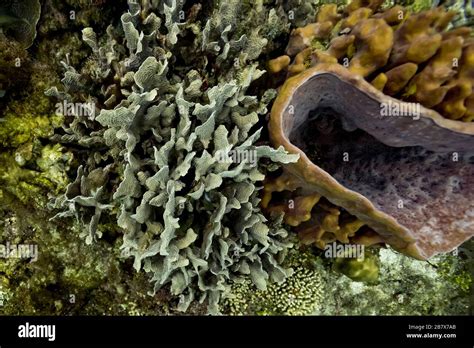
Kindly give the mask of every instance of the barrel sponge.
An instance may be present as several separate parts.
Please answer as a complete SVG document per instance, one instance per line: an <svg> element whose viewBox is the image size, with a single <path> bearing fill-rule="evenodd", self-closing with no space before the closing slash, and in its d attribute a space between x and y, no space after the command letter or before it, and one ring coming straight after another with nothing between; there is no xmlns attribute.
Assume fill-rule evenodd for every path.
<svg viewBox="0 0 474 348"><path fill-rule="evenodd" d="M413 75L416 67L413 63L406 63L377 76L377 88L358 75L338 64L321 63L287 79L281 88L272 108L269 125L269 134L275 148L282 146L290 153L299 155L298 162L284 165L281 177L266 180L262 202L265 212L285 213L284 221L298 233L303 243L323 248L330 242L373 244L382 242L407 255L420 259L427 259L437 254L449 252L474 235L474 189L472 185L474 178L474 124L447 119L434 110L422 106L401 101L384 94L384 89L395 90L405 83L408 75ZM384 117L381 111L388 104L400 110L408 105L417 106L416 114L411 117ZM465 81L470 72L467 65L461 78L456 80L460 93L447 94L452 106L465 96L462 88L470 87ZM439 51L439 60L435 57L432 62L434 67L443 66L444 52ZM345 153L350 154L350 160L343 163L340 156ZM460 65L469 63L469 57L465 57ZM387 79L392 75L398 75L397 79Z"/></svg>

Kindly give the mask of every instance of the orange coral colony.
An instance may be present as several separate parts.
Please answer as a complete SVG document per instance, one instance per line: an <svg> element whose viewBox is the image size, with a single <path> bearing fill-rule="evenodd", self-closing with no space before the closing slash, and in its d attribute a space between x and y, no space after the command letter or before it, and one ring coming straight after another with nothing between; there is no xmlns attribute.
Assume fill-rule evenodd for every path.
<svg viewBox="0 0 474 348"><path fill-rule="evenodd" d="M372 1L362 8L363 1L353 1L340 14L335 4L322 5L317 16L316 22L294 30L291 35L286 51L287 55L279 57L269 62L269 71L275 73L285 69L290 76L322 63L340 63L352 73L363 77L385 94L403 100L420 102L423 106L437 110L446 118L470 122L474 120L474 95L472 91L474 83L474 39L471 35L471 28L463 27L450 30L446 30L455 13L441 7L412 14L401 6L396 6L384 11L379 11L381 1ZM295 58L290 66L291 57Z"/></svg>

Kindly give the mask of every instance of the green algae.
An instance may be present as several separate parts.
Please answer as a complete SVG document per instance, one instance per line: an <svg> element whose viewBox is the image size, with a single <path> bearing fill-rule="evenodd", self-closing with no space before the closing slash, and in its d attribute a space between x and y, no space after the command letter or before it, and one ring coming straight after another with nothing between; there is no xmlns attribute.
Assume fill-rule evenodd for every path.
<svg viewBox="0 0 474 348"><path fill-rule="evenodd" d="M474 281L474 275L472 267L473 262L470 258L469 252L473 249L473 245L472 240L467 242L462 246L450 254L446 255L438 262L435 265L439 274L445 279L463 292L468 293L473 289Z"/></svg>
<svg viewBox="0 0 474 348"><path fill-rule="evenodd" d="M17 231L28 229L34 230L28 238L18 236L13 239L7 232L8 238L18 243L29 243L38 245L39 257L36 262L10 259L0 261L0 294L3 299L3 306L0 306L0 313L10 315L68 315L77 314L100 315L119 315L166 314L166 307L162 303L166 297L162 294L150 298L146 291L147 278L139 277L130 270L131 265L123 264L119 256L120 252L118 245L111 245L107 243L98 243L93 246L86 246L77 243L79 230L77 225L61 226L54 225L39 216L32 216L31 212L24 222L19 217L23 211L19 211L18 215L12 215L4 221L9 221Z"/></svg>
<svg viewBox="0 0 474 348"><path fill-rule="evenodd" d="M0 104L4 103L5 97L9 95L16 90L29 81L29 76L31 67L31 63L28 57L27 53L19 43L6 37L3 33L0 33L0 89L1 93L0 98Z"/></svg>
<svg viewBox="0 0 474 348"><path fill-rule="evenodd" d="M23 102L14 101L8 105L0 130L0 144L5 148L15 148L28 142L32 142L35 138L46 138L52 135L54 127L60 126L61 117L54 117L54 115L42 114L50 105L48 101L44 99L33 99Z"/></svg>
<svg viewBox="0 0 474 348"><path fill-rule="evenodd" d="M44 207L43 193L47 191L56 192L66 185L65 173L59 173L59 167L51 163L52 157L63 160L68 161L62 154L62 149L58 146L50 146L44 147L38 139L51 137L55 128L61 124L62 118L53 114L51 110L51 103L43 94L37 93L19 101L15 100L10 102L6 108L0 127L0 175L0 191L15 197L24 204L31 202ZM39 84L38 88L40 91L43 84ZM50 163L46 166L49 157Z"/></svg>
<svg viewBox="0 0 474 348"><path fill-rule="evenodd" d="M333 269L345 275L353 280L368 283L374 283L378 281L379 275L379 266L378 251L365 251L364 256L360 258L338 258L334 261L333 265Z"/></svg>

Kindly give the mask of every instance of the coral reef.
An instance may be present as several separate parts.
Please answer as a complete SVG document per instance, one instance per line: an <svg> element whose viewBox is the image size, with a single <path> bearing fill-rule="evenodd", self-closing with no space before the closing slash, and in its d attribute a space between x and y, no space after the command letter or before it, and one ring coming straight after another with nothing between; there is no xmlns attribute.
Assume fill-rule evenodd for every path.
<svg viewBox="0 0 474 348"><path fill-rule="evenodd" d="M17 207L16 212L0 212L1 246L7 242L37 246L37 260L19 259L11 258L0 261L0 314L5 315L165 315L174 313L168 305L169 295L162 291L154 296L148 296L149 281L144 274L135 273L131 263L120 259L120 244L111 245L103 240L90 246L77 242L81 229L79 225L54 224L48 221L48 215L38 209L34 212L26 207ZM194 313L205 313L205 309L193 307Z"/></svg>
<svg viewBox="0 0 474 348"><path fill-rule="evenodd" d="M383 64L388 46L386 22L394 32L411 17L405 16L401 24L396 15L403 5L405 14L431 8L431 1L385 1L378 9L379 1L329 4L326 0L178 1L44 0L34 45L17 31L26 21L0 7L0 95L0 256L8 243L38 247L37 258L0 257L0 315L170 315L218 313L237 315L386 314L467 314L469 297L474 294L472 240L459 247L457 255L434 256L427 264L378 246L366 247L364 259L328 255L322 250L328 243L391 244L412 252L425 251L432 241L413 239L397 230L386 233L366 216L325 192L309 189L304 178L287 171L307 157L348 189L360 190L350 172L359 173L363 181L373 180L380 187L394 179L377 174L362 165L370 156L382 173L394 170L376 164L386 162L399 133L418 132L394 119L398 132L391 131L393 125L378 124L387 147L360 134L364 127L336 114L316 99L326 89L365 97L343 83L359 84L339 73L317 73L309 80L324 84L309 107L304 84L293 98L296 113L308 106L311 123L302 122L287 138L304 152L269 146L264 117L278 92L273 89L291 75L308 74L314 64L353 63L359 74L371 69L369 55L381 55L377 65ZM426 28L416 33L422 44L438 34L444 39L463 37L463 53L456 74L435 88L454 83L452 90L435 109L450 115L458 111L468 92L470 41L463 25L469 22L467 5L445 30ZM368 75L363 90L380 102L383 93L410 101L417 92L406 83L428 66L435 72L453 50L423 63L405 62L389 69L388 63ZM467 145L469 122L452 121L430 112L419 119L428 124L422 131L441 129L446 142L420 137L424 144L454 148ZM454 221L457 207L469 207L461 200L448 204ZM400 57L414 49L392 42ZM346 197L330 181L327 188L337 198ZM292 29L293 55L283 54ZM445 235L453 247L462 239L457 233ZM411 210L418 196L402 203ZM373 37L371 31L375 26L385 38ZM361 149L353 146L352 138L365 144ZM343 152L350 153L350 165L343 160ZM378 204L375 197L363 192L370 202ZM8 4L36 2L9 0ZM460 151L459 164L467 164ZM287 118L286 131L294 127ZM452 181L455 200L457 181ZM371 20L365 27L357 22ZM268 215L262 215L259 201ZM413 152L419 160L424 154ZM447 178L433 178L443 183Z"/></svg>
<svg viewBox="0 0 474 348"><path fill-rule="evenodd" d="M26 243L38 246L39 254L35 262L16 258L0 260L0 313L9 315L66 314L132 314L136 312L159 313L162 306L156 297L147 302L147 290L137 285L147 280L143 277L138 281L126 274L126 267L115 267L117 282L129 283L131 295L119 294L112 282L111 272L98 272L106 269L103 265L110 260L119 258L105 247L97 248L97 252L84 248L77 252L77 231L63 224L44 223L52 216L48 207L48 198L64 191L69 180L66 171L77 166L68 149L48 139L63 122L63 117L54 113L55 105L44 93L49 84L59 83L59 60L66 59L77 64L84 58L80 40L74 41L76 33L69 31L67 24L60 27L61 35L45 29L45 22L51 13L48 9L39 23L35 45L26 50L26 42L14 40L13 29L0 34L0 104L0 244ZM129 304L136 308L138 303L147 304L138 309L129 308ZM70 294L75 294L75 303L70 298ZM95 264L101 269L94 273ZM110 289L105 283L105 278L110 283Z"/></svg>

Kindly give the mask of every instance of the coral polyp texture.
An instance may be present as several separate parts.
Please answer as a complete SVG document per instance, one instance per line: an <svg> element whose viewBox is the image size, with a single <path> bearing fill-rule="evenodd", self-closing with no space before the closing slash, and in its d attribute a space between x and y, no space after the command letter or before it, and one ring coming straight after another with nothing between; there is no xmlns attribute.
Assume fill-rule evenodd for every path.
<svg viewBox="0 0 474 348"><path fill-rule="evenodd" d="M360 0L350 1L312 0L128 0L5 0L0 3L0 315L227 315L467 314L472 281L474 218L474 48L471 7L459 0L440 2L425 0ZM14 245L29 246L29 253L17 258L3 251Z"/></svg>
<svg viewBox="0 0 474 348"><path fill-rule="evenodd" d="M301 155L297 164L286 165L282 177L268 180L262 205L270 212L286 205L286 223L297 227L303 240L311 240L321 247L331 240L347 243L351 240L371 244L386 242L403 253L422 259L450 251L474 235L473 203L474 159L474 124L470 122L469 99L472 95L470 75L471 46L470 29L462 28L445 31L454 14L439 7L412 15L399 6L377 12L380 3L371 2L365 8L358 2L351 2L340 14L335 5L322 5L317 16L317 22L293 31L286 52L295 59L285 68L289 77L281 88L272 109L269 125L271 138L275 146L283 146L291 153ZM318 201L321 197L353 216L353 220L338 223L340 212L332 212L323 204L324 216L318 213ZM282 57L270 62L271 66L286 61ZM281 193L272 203L273 192ZM294 192L285 198L281 192ZM285 69L274 69L274 73L282 73Z"/></svg>

